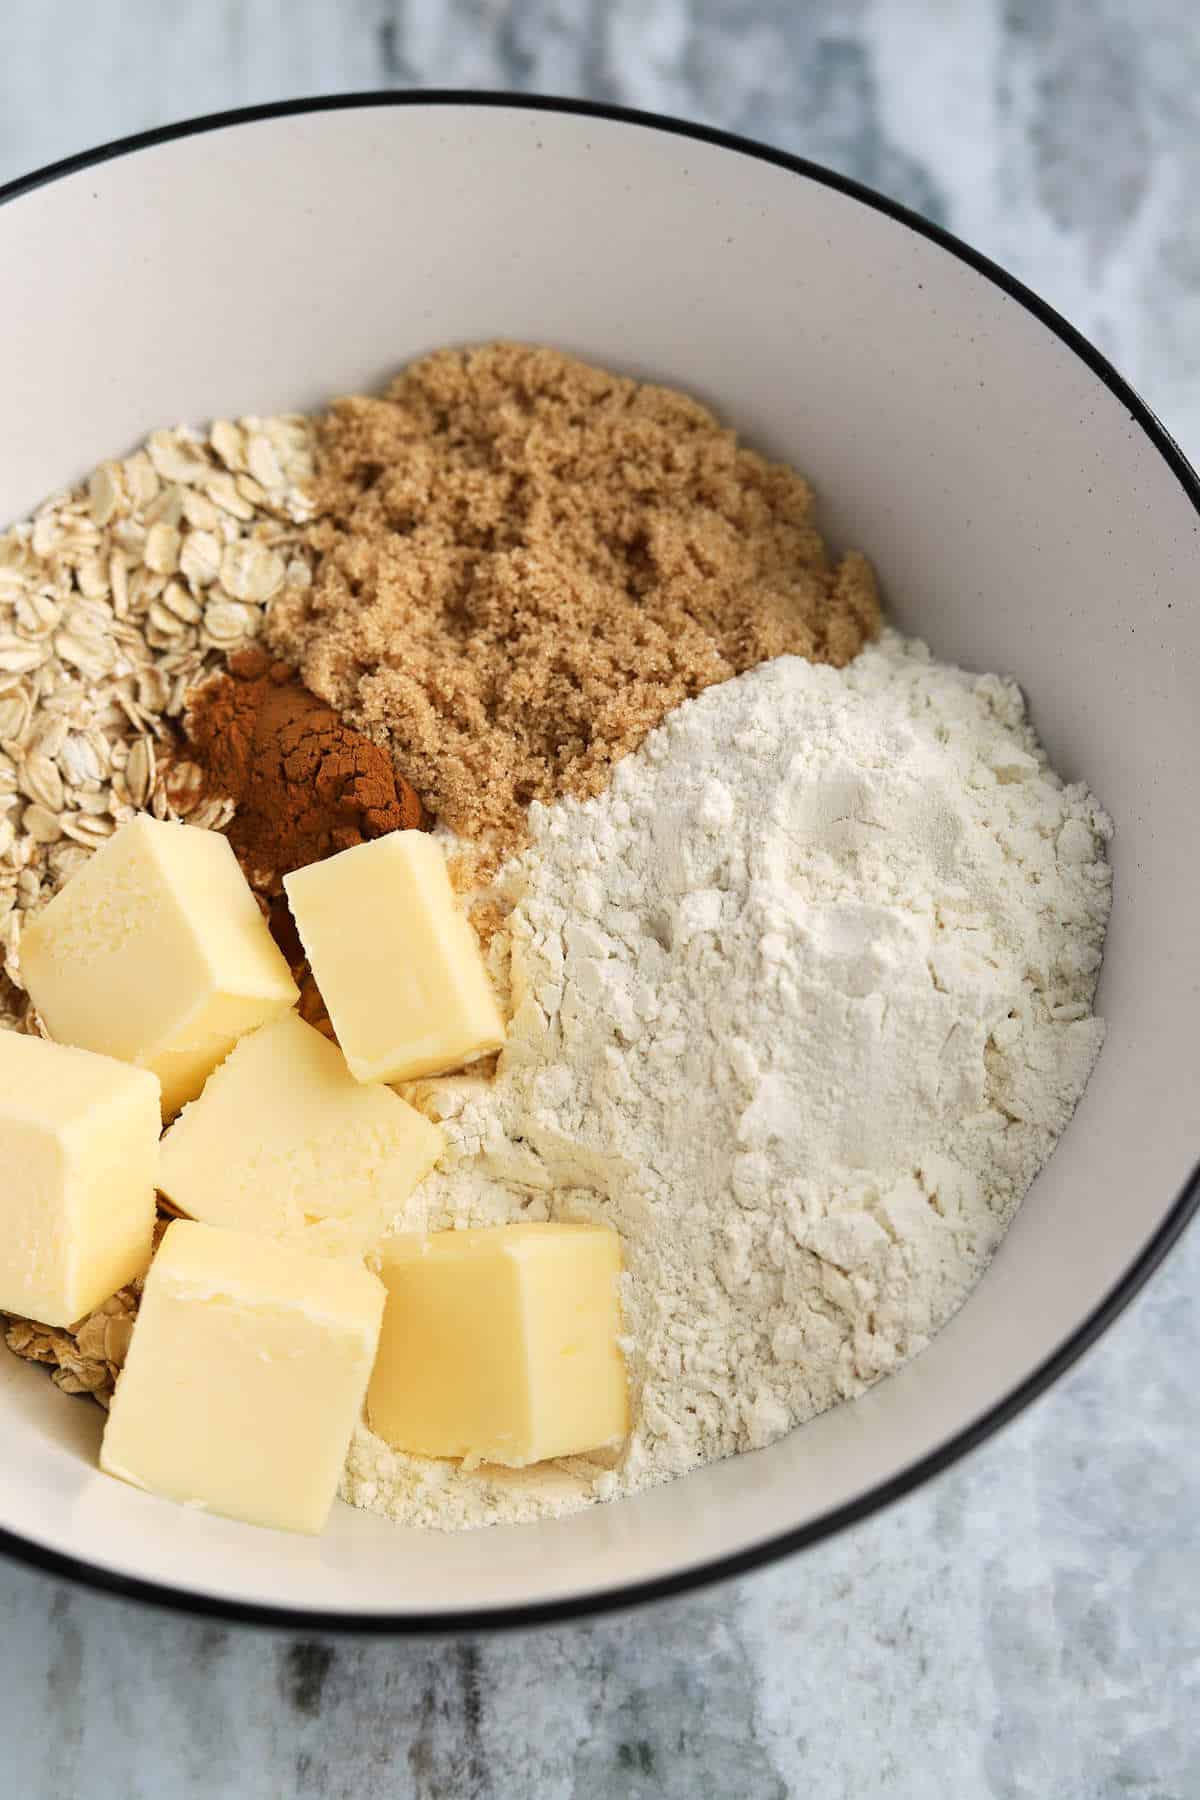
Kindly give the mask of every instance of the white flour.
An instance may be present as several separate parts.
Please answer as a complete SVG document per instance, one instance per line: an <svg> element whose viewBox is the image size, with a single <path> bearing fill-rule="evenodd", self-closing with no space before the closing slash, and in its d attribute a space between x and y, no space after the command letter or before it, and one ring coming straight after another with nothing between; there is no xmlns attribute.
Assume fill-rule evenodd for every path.
<svg viewBox="0 0 1200 1800"><path fill-rule="evenodd" d="M923 646L891 634L841 673L786 657L713 689L672 715L594 801L535 809L533 846L501 874L502 892L516 907L492 949L498 978L512 977L513 1027L496 1081L461 1076L419 1089L421 1104L445 1121L450 1155L413 1198L402 1225L440 1228L522 1218L603 1219L621 1232L634 1429L623 1456L509 1474L406 1459L360 1431L347 1466L345 1496L411 1523L450 1527L551 1514L678 1475L704 1461L763 1445L916 1355L974 1284L1074 1107L1100 1047L1103 1028L1090 1009L1110 900L1106 818L1083 787L1065 787L1047 766L1013 684L936 665Z"/></svg>

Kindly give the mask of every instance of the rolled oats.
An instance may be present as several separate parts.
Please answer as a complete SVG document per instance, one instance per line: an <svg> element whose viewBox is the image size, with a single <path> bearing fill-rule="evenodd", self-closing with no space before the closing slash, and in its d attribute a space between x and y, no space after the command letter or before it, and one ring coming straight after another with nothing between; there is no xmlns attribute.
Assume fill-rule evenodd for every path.
<svg viewBox="0 0 1200 1800"><path fill-rule="evenodd" d="M185 624L195 624L203 617L203 606L190 591L186 583L176 579L168 580L161 596L161 605Z"/></svg>
<svg viewBox="0 0 1200 1800"><path fill-rule="evenodd" d="M18 692L0 697L0 742L17 740L22 736L31 714L31 705L27 694Z"/></svg>
<svg viewBox="0 0 1200 1800"><path fill-rule="evenodd" d="M101 792L93 792L87 789L81 789L75 797L77 805L82 813L89 814L99 817L104 815L110 810L109 797Z"/></svg>
<svg viewBox="0 0 1200 1800"><path fill-rule="evenodd" d="M170 803L181 817L192 814L204 794L206 784L204 773L198 764L189 760L177 759L167 769L164 780L165 790Z"/></svg>
<svg viewBox="0 0 1200 1800"><path fill-rule="evenodd" d="M147 612L146 629L147 642L154 648L168 648L177 640L185 636L184 621L156 599L151 602Z"/></svg>
<svg viewBox="0 0 1200 1800"><path fill-rule="evenodd" d="M36 803L32 803L25 808L21 821L21 829L38 844L49 845L57 842L63 837L63 828L58 814ZM32 874L27 869L22 875ZM35 874L34 881L36 886L38 881Z"/></svg>
<svg viewBox="0 0 1200 1800"><path fill-rule="evenodd" d="M254 518L255 508L239 492L234 475L226 473L212 475L205 483L205 490L211 500L223 511L243 521L248 521Z"/></svg>
<svg viewBox="0 0 1200 1800"><path fill-rule="evenodd" d="M206 525L193 530L185 539L180 554L180 569L194 589L209 586L218 579L222 558L222 544L212 529Z"/></svg>
<svg viewBox="0 0 1200 1800"><path fill-rule="evenodd" d="M123 773L129 801L136 808L144 808L154 787L156 768L153 740L148 735L137 738L130 747Z"/></svg>
<svg viewBox="0 0 1200 1800"><path fill-rule="evenodd" d="M216 422L206 438L181 428L153 433L141 451L100 465L79 488L50 497L29 520L0 533L0 1024L37 1028L19 986L21 920L46 903L94 849L138 809L221 829L232 811L222 796L205 795L197 766L177 759L177 727L190 688L258 634L264 604L285 586L311 580L311 557L303 531L311 516L312 443L306 420L290 415L276 419Z"/></svg>
<svg viewBox="0 0 1200 1800"><path fill-rule="evenodd" d="M92 517L97 526L102 527L108 524L124 500L120 467L114 463L106 463L99 466L88 479L87 488Z"/></svg>
<svg viewBox="0 0 1200 1800"><path fill-rule="evenodd" d="M203 627L206 638L214 646L231 655L236 647L250 640L259 630L261 618L253 608L244 603L231 600L217 600L206 606L203 618Z"/></svg>
<svg viewBox="0 0 1200 1800"><path fill-rule="evenodd" d="M115 830L116 822L111 816L89 814L83 811L70 814L62 814L59 821L62 833L77 843L92 848L98 847Z"/></svg>
<svg viewBox="0 0 1200 1800"><path fill-rule="evenodd" d="M47 707L36 721L32 722L23 736L26 755L35 752L52 762L59 757L69 734L69 721L60 709Z"/></svg>
<svg viewBox="0 0 1200 1800"><path fill-rule="evenodd" d="M234 600L265 602L284 584L285 565L277 553L251 540L228 545L222 557L220 572L221 585Z"/></svg>
<svg viewBox="0 0 1200 1800"><path fill-rule="evenodd" d="M18 632L25 637L40 637L51 631L58 623L61 617L60 609L47 594L34 592L21 595L14 605L14 618Z"/></svg>
<svg viewBox="0 0 1200 1800"><path fill-rule="evenodd" d="M14 675L26 674L37 668L46 658L48 651L44 644L27 642L13 635L0 634L0 671Z"/></svg>
<svg viewBox="0 0 1200 1800"><path fill-rule="evenodd" d="M218 511L209 499L202 493L193 488L188 488L183 491L183 516L187 523L195 531L211 531L217 528L219 520Z"/></svg>
<svg viewBox="0 0 1200 1800"><path fill-rule="evenodd" d="M97 682L112 671L115 663L114 646L104 640L86 639L65 630L54 635L53 646L61 662L80 671L89 681Z"/></svg>
<svg viewBox="0 0 1200 1800"><path fill-rule="evenodd" d="M156 574L170 575L178 568L181 543L181 534L175 526L160 519L151 524L146 536L144 551L145 565Z"/></svg>
<svg viewBox="0 0 1200 1800"><path fill-rule="evenodd" d="M104 775L104 765L101 751L91 735L81 733L71 734L67 732L57 753L58 764L65 780L74 786L89 782L101 783ZM103 756L107 761L107 745L104 745Z"/></svg>
<svg viewBox="0 0 1200 1800"><path fill-rule="evenodd" d="M211 426L209 440L219 460L228 469L236 472L246 469L245 449L245 440L242 429L229 421L217 420Z"/></svg>
<svg viewBox="0 0 1200 1800"><path fill-rule="evenodd" d="M36 749L24 757L18 775L18 787L29 799L54 812L62 808L65 796L62 778L54 760Z"/></svg>
<svg viewBox="0 0 1200 1800"><path fill-rule="evenodd" d="M269 437L261 433L255 433L250 436L246 446L246 460L250 476L265 490L274 490L284 485L284 478L275 448Z"/></svg>

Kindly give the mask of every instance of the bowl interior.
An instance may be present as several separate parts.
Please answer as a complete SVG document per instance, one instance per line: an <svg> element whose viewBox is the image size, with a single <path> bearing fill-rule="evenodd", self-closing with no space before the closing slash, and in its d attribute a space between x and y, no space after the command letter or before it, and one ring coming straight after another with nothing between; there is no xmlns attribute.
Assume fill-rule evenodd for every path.
<svg viewBox="0 0 1200 1800"><path fill-rule="evenodd" d="M815 480L829 534L874 556L895 618L945 657L1018 676L1058 769L1089 782L1115 817L1115 904L1099 999L1110 1037L1078 1115L973 1297L923 1356L870 1394L765 1451L701 1471L669 1487L562 1521L446 1537L405 1531L338 1505L326 1535L309 1542L179 1510L96 1474L99 1410L63 1401L37 1370L0 1356L0 1527L42 1553L83 1560L107 1576L158 1583L233 1608L275 1608L376 1620L578 1603L740 1556L864 1497L978 1422L1078 1331L1165 1224L1200 1148L1200 1094L1191 1065L1200 970L1200 832L1186 828L1200 753L1200 530L1183 477L1097 370L1028 306L950 250L863 200L771 160L645 123L525 106L421 103L313 111L224 126L100 162L18 196L0 210L0 380L8 428L0 437L0 521L164 423L316 405L334 393L378 382L406 358L439 344L497 336L547 341L628 372L679 384L711 402L756 445L795 462Z"/></svg>

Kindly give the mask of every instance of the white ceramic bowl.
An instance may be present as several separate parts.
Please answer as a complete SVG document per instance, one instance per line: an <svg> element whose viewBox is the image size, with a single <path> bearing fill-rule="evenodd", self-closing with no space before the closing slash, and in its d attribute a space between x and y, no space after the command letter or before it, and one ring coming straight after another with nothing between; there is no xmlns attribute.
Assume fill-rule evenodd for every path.
<svg viewBox="0 0 1200 1800"><path fill-rule="evenodd" d="M623 370L677 384L709 400L754 443L814 475L830 535L873 554L895 619L925 636L940 656L1018 676L1057 768L1091 783L1115 818L1115 903L1100 996L1110 1038L1077 1116L978 1289L930 1349L896 1377L765 1451L711 1467L669 1487L558 1522L447 1537L400 1529L339 1504L319 1540L270 1533L173 1507L96 1473L99 1409L63 1400L37 1369L0 1354L0 1545L15 1556L100 1586L193 1609L312 1628L417 1629L560 1616L682 1588L807 1544L902 1494L995 1430L1064 1370L1122 1308L1175 1238L1199 1199L1200 1097L1194 1062L1200 978L1200 837L1193 793L1200 757L1200 486L1176 447L1096 351L1018 284L947 236L844 180L749 144L662 120L496 97L376 95L208 119L80 157L0 192L0 521L161 424L316 405L335 393L376 383L415 352L495 335L547 341Z"/></svg>

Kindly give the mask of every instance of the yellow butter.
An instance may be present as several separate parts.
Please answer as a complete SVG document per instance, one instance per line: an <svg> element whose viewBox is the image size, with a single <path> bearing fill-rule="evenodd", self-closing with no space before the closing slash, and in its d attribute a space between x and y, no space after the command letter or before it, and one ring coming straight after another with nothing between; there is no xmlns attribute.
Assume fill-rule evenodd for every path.
<svg viewBox="0 0 1200 1800"><path fill-rule="evenodd" d="M360 1265L318 1258L265 1239L179 1220L168 1228L147 1278L130 1348L111 1406L100 1454L102 1470L159 1495L254 1524L311 1533L319 1532L329 1512L375 1355L384 1296L380 1282Z"/></svg>
<svg viewBox="0 0 1200 1800"><path fill-rule="evenodd" d="M149 1261L155 1212L155 1180L160 1122L158 1082L152 1075L98 1055L0 1029L0 1308L52 1326L70 1325L140 1273Z"/></svg>
<svg viewBox="0 0 1200 1800"><path fill-rule="evenodd" d="M359 1257L377 1240L443 1150L439 1129L388 1088L355 1082L338 1047L292 1012L245 1037L162 1138L158 1186L177 1209L193 1218L286 1240L317 1253Z"/></svg>
<svg viewBox="0 0 1200 1800"><path fill-rule="evenodd" d="M207 1076L243 1034L291 1007L299 996L285 960L275 944L229 844L221 834L142 816L125 825L83 866L26 929L22 941L22 968L27 987L53 1038L151 1070L161 1081L165 1117L199 1092Z"/></svg>
<svg viewBox="0 0 1200 1800"><path fill-rule="evenodd" d="M400 1234L381 1245L381 1275L388 1292L378 1357L367 1399L370 1428L396 1449L434 1457L466 1458L517 1466L613 1444L628 1428L626 1376L618 1344L620 1244L615 1232L588 1225L533 1223L426 1234Z"/></svg>
<svg viewBox="0 0 1200 1800"><path fill-rule="evenodd" d="M457 908L440 845L426 833L404 830L356 847L284 877L288 900L314 976L352 1073L360 1081L400 1081L453 1070L504 1043L504 1028L472 927Z"/></svg>

